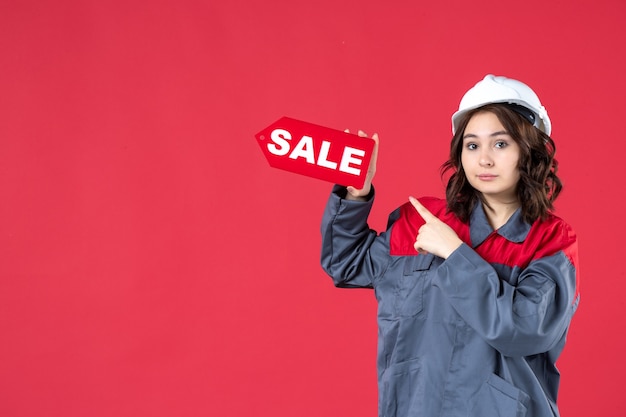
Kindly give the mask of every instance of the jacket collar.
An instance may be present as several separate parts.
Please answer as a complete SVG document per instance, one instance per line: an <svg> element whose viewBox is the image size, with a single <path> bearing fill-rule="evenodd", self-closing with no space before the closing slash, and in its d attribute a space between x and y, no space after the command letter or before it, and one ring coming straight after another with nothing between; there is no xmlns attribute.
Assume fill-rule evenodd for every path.
<svg viewBox="0 0 626 417"><path fill-rule="evenodd" d="M489 237L494 231L489 223L481 201L479 200L473 210L470 219L470 236L473 249L482 243ZM518 208L505 224L497 230L495 232L509 241L516 243L520 243L525 240L530 230L531 225L524 221L521 212L521 208Z"/></svg>

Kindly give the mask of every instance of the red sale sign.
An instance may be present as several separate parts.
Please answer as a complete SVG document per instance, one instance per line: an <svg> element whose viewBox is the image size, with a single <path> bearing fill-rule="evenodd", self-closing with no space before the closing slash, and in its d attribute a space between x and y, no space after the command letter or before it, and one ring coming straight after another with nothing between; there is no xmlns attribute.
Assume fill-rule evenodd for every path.
<svg viewBox="0 0 626 417"><path fill-rule="evenodd" d="M350 185L362 189L366 176L374 145L374 140L333 129L286 117L283 117L258 133L255 136L267 160L272 167L347 186Z"/></svg>

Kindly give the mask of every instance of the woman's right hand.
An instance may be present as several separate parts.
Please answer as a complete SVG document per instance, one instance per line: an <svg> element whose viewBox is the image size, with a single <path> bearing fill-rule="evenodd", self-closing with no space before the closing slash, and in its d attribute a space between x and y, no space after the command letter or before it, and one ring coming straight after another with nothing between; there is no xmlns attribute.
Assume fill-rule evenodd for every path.
<svg viewBox="0 0 626 417"><path fill-rule="evenodd" d="M379 142L378 134L374 133L371 138L375 142L371 158L363 188L357 189L352 186L347 186L346 200L359 200L364 201L371 191L372 181L376 171ZM366 133L360 130L358 132L358 136L363 137L367 137ZM344 132L349 133L348 128Z"/></svg>

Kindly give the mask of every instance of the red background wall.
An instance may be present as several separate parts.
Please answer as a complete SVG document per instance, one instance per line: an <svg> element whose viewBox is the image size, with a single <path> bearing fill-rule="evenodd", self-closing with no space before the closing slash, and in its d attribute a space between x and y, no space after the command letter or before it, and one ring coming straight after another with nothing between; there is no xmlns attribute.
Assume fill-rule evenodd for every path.
<svg viewBox="0 0 626 417"><path fill-rule="evenodd" d="M626 59L624 54L626 6L619 0L472 2L449 0L437 2L286 1L117 0L1 1L0 7L0 416L376 416L375 303L370 291L336 290L319 266L319 220L331 184L269 168L252 135L283 115L335 128L363 129L381 134L377 200L370 225L382 229L388 213L412 194L444 195L437 169L446 157L450 133L449 119L463 93L488 72L526 80L538 93L551 115L565 189L557 211L575 227L580 237L582 300L560 366L563 376L560 403L563 416L622 416L626 409L622 379L626 371L623 309L625 224L622 207L626 145L623 135Z"/></svg>

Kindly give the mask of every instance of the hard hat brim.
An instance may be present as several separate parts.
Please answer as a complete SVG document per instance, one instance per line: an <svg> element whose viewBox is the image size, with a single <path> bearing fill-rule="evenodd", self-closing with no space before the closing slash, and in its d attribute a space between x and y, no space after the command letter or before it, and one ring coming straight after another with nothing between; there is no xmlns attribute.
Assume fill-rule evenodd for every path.
<svg viewBox="0 0 626 417"><path fill-rule="evenodd" d="M455 134L461 119L467 113L489 104L496 104L500 103L505 104L514 104L519 105L533 112L535 119L534 126L545 133L549 136L551 132L551 124L546 112L542 111L541 113L532 107L524 100L512 99L509 99L500 101L496 100L467 107L457 111L452 116L452 133Z"/></svg>

